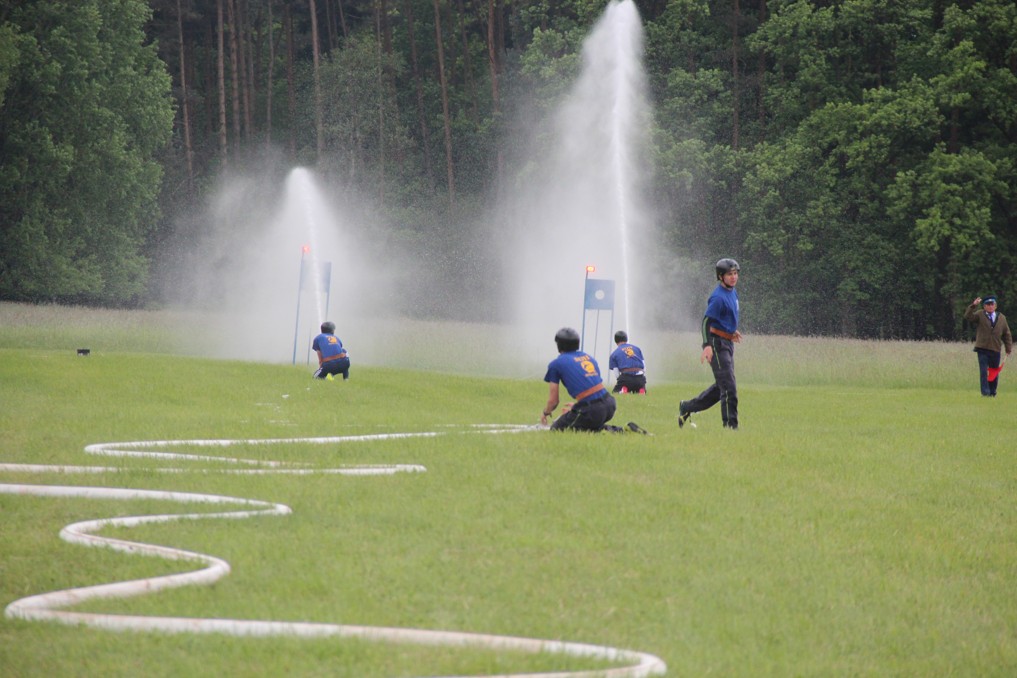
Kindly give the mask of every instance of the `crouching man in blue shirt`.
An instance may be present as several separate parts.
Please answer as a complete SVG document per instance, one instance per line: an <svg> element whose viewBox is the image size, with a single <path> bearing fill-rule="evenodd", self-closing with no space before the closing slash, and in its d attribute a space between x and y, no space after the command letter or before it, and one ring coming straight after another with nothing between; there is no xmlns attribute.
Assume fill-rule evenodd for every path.
<svg viewBox="0 0 1017 678"><path fill-rule="evenodd" d="M541 417L541 424L545 426L560 402L560 384L564 384L567 391L576 402L570 406L565 405L563 414L550 425L551 431L602 431L623 432L622 428L608 424L616 412L616 402L603 383L598 363L592 356L579 350L580 338L576 329L565 327L556 332L555 339L559 354L548 366L544 381L549 383L549 395ZM634 432L647 433L636 424L630 423L627 427Z"/></svg>
<svg viewBox="0 0 1017 678"><path fill-rule="evenodd" d="M321 333L312 341L312 347L318 355L319 368L314 372L313 377L317 379L324 379L341 374L344 380L349 380L350 363L349 354L338 337L334 336L335 324L329 320L320 325Z"/></svg>
<svg viewBox="0 0 1017 678"><path fill-rule="evenodd" d="M641 349L637 346L628 342L628 336L625 331L620 330L615 333L614 338L617 348L610 354L609 363L609 370L618 370L619 375L612 393L631 393L646 394L645 363Z"/></svg>

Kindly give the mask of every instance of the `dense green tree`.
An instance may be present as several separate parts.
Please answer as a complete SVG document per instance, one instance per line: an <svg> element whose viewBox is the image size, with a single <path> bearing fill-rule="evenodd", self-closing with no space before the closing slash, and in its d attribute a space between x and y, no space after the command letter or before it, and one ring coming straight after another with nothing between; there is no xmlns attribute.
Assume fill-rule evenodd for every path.
<svg viewBox="0 0 1017 678"><path fill-rule="evenodd" d="M915 298L912 279L915 260L907 249L907 231L898 231L886 220L885 188L894 181L896 163L908 163L909 152L921 159L920 148L934 144L938 113L928 98L877 91L862 104L830 104L811 115L791 138L780 144L760 146L753 155L754 165L747 176L742 209L747 224L746 251L765 283L763 325L774 331L884 337L901 334L900 312Z"/></svg>
<svg viewBox="0 0 1017 678"><path fill-rule="evenodd" d="M551 142L551 117L578 74L583 42L606 0L163 0L128 0L0 2L0 297L126 303L144 300L145 254L158 255L162 240L178 242L173 219L206 202L222 171L310 164L351 191L397 240L427 252L434 266L468 271L484 237L485 212L543 160L522 138ZM957 337L964 330L959 313L972 295L990 291L1017 299L1017 3L1000 0L637 0L646 28L646 64L656 118L647 166L655 181L651 194L669 247L656 261L667 280L697 281L719 256L736 256L746 265L743 292L754 301L746 320L753 331L920 338ZM173 136L167 145L168 90L177 102ZM154 203L161 169L165 177L158 200L167 217L158 222ZM422 274L442 281L454 273L438 270ZM186 229L206 227L191 216Z"/></svg>
<svg viewBox="0 0 1017 678"><path fill-rule="evenodd" d="M141 251L158 218L156 203L162 171L154 156L170 136L172 117L169 75L143 30L151 12L143 0L39 0L26 3L5 3L0 43L0 83L5 83L0 120L0 294L9 299L122 304L140 301L146 289L147 261Z"/></svg>

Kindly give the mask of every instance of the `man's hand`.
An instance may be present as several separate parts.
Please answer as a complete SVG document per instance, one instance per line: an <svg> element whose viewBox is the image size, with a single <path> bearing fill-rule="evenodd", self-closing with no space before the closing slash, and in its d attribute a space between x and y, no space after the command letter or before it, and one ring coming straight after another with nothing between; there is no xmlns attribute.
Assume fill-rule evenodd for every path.
<svg viewBox="0 0 1017 678"><path fill-rule="evenodd" d="M542 412L541 421L541 425L547 425L549 419L553 414L559 403L559 385L556 381L552 383L549 383L548 400Z"/></svg>
<svg viewBox="0 0 1017 678"><path fill-rule="evenodd" d="M733 335L732 341L736 343L740 342L742 336L740 332L736 330Z"/></svg>
<svg viewBox="0 0 1017 678"><path fill-rule="evenodd" d="M712 361L713 353L712 346L708 345L703 349L700 360L701 364Z"/></svg>
<svg viewBox="0 0 1017 678"><path fill-rule="evenodd" d="M976 297L978 298L975 298L971 305L974 306L975 306L981 303L982 299L981 297Z"/></svg>

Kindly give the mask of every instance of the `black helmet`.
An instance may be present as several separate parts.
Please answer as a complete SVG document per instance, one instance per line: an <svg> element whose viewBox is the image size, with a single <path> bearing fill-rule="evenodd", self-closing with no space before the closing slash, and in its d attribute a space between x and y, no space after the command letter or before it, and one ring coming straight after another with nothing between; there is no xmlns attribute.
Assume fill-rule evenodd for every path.
<svg viewBox="0 0 1017 678"><path fill-rule="evenodd" d="M568 327L562 327L555 335L555 341L559 351L561 352L578 350L580 345L580 337L578 333L575 329Z"/></svg>
<svg viewBox="0 0 1017 678"><path fill-rule="evenodd" d="M322 333L330 334L334 332L336 327L334 323L330 321L325 321L327 322L322 323L320 328Z"/></svg>
<svg viewBox="0 0 1017 678"><path fill-rule="evenodd" d="M622 330L618 330L614 335L614 342L618 343L628 342L628 336L626 332Z"/></svg>
<svg viewBox="0 0 1017 678"><path fill-rule="evenodd" d="M723 258L718 260L715 267L717 279L720 280L724 274L734 271L740 271L740 267L737 261L731 258Z"/></svg>

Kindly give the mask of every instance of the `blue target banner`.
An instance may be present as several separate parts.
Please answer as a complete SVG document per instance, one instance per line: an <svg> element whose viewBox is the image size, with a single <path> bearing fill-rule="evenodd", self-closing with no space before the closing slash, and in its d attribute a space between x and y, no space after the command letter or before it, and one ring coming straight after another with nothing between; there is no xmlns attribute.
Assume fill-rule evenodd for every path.
<svg viewBox="0 0 1017 678"><path fill-rule="evenodd" d="M309 289L319 290L325 292L329 292L330 286L331 268L332 264L328 261L314 262L306 262L301 260L300 285L300 289L304 290ZM314 285L315 281L317 284L316 288Z"/></svg>
<svg viewBox="0 0 1017 678"><path fill-rule="evenodd" d="M603 279L586 279L584 310L609 310L613 311L614 307L615 289L615 281Z"/></svg>

